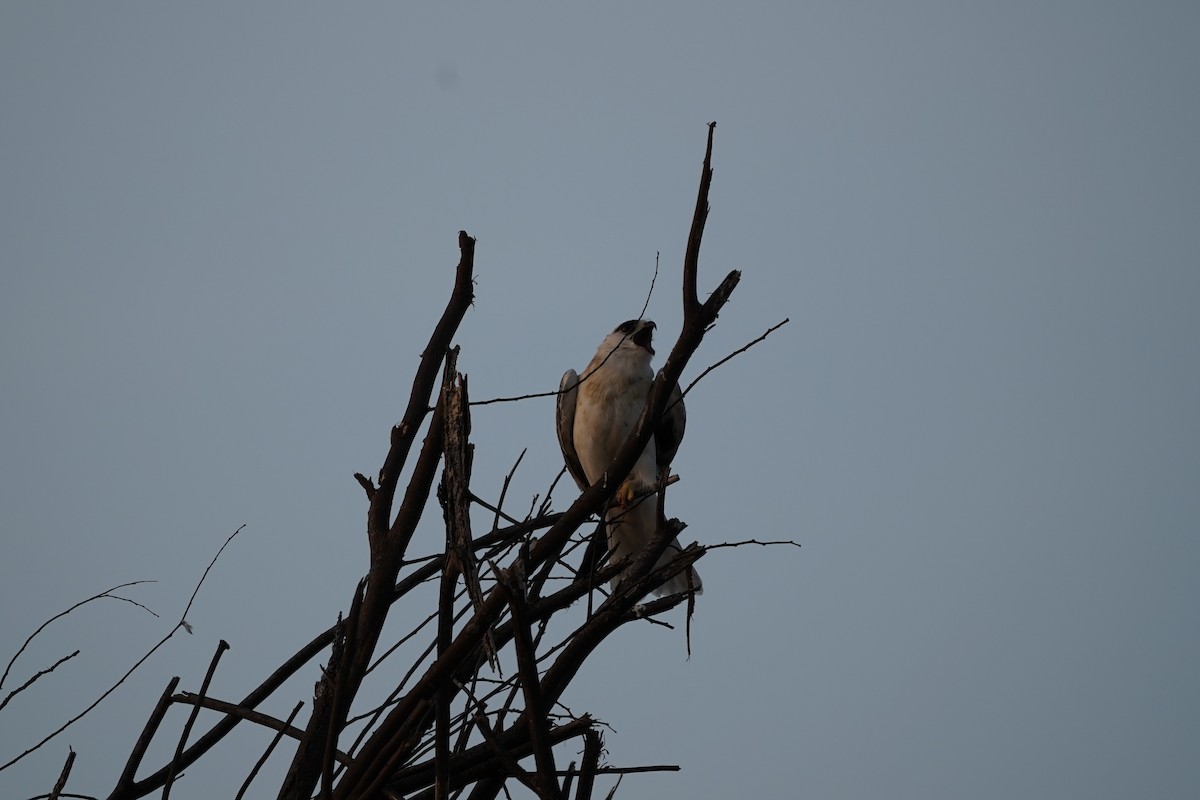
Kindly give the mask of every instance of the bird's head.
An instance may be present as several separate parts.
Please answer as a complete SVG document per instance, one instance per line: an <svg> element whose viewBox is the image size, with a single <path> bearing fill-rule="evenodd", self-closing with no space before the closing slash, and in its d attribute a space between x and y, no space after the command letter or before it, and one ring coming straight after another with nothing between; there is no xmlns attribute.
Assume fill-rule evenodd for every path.
<svg viewBox="0 0 1200 800"><path fill-rule="evenodd" d="M643 349L651 355L655 352L652 346L653 332L656 328L655 322L647 320L630 320L623 323L616 328L611 336L621 339Z"/></svg>

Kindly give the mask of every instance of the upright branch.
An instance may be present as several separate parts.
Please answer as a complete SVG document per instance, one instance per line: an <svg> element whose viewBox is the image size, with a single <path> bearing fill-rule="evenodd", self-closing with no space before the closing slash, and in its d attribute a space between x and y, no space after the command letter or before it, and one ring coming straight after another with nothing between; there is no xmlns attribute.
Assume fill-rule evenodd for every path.
<svg viewBox="0 0 1200 800"><path fill-rule="evenodd" d="M715 123L710 123L698 194L683 265L683 323L680 335L655 380L642 415L606 473L615 479L590 486L538 543L531 553L531 568L535 568L590 516L599 512L610 499L644 450L664 413L672 390L690 359L698 348L708 328L716 319L740 279L740 271L731 271L704 303L699 303L697 291L699 252L709 208L709 193L712 177L711 164Z"/></svg>
<svg viewBox="0 0 1200 800"><path fill-rule="evenodd" d="M709 123L707 141L696 205L686 247L682 282L684 317L699 306L697 284L699 253L707 218L710 209L708 198L713 174L711 160L715 122Z"/></svg>
<svg viewBox="0 0 1200 800"><path fill-rule="evenodd" d="M332 676L340 672L336 713L332 713L335 693L331 684L317 691L307 732L296 752L279 800L307 800L312 794L320 774L321 759L314 754L323 752L330 736L335 738L345 724L345 716L368 668L391 603L397 576L410 540L428 498L442 450L441 418L436 410L400 508L393 521L393 505L400 476L421 425L431 410L429 404L448 347L473 299L474 239L461 230L459 234L460 257L450 298L422 353L403 418L391 431L390 446L378 476L378 486L369 492L367 527L371 566L358 610L347 621L356 646L344 650L340 664L331 664L321 683L330 684ZM389 358L394 348L389 346L379 350L379 360Z"/></svg>

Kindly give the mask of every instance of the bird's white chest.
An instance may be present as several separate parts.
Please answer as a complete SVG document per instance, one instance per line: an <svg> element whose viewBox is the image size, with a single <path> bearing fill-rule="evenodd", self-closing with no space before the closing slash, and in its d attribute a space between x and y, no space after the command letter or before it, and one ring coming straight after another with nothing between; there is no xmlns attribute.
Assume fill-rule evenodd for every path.
<svg viewBox="0 0 1200 800"><path fill-rule="evenodd" d="M617 358L618 352L610 361L581 383L576 411L574 434L576 449L581 465L590 483L596 483L634 427L641 413L653 382L653 372L647 367L641 368ZM646 449L651 456L649 466L653 474L653 438ZM646 458L644 453L635 471L641 469Z"/></svg>

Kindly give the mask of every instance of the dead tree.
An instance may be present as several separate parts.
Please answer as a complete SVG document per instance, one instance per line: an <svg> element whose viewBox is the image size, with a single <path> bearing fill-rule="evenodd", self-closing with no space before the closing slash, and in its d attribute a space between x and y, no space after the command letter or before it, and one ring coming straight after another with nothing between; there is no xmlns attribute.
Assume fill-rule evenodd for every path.
<svg viewBox="0 0 1200 800"><path fill-rule="evenodd" d="M593 716L572 714L559 700L586 660L611 633L635 619L651 618L686 602L689 618L695 598L689 591L639 605L649 592L705 555L706 547L692 544L665 566L654 565L684 524L659 512L659 534L632 561L575 568L592 526L648 442L680 376L739 281L740 273L732 270L702 303L697 294L698 257L708 211L713 129L710 124L697 201L682 271L683 326L655 382L639 421L606 474L622 478L589 487L561 514L544 507L520 520L477 498L470 489L472 453L468 379L456 371L458 348L450 345L472 301L475 240L462 231L452 294L423 351L401 421L390 431L390 448L375 480L356 475L366 494L370 569L355 589L345 615L285 661L239 702L207 697L208 683L226 646L219 647L198 692L179 692L175 678L160 696L108 800L131 800L160 792L166 798L173 782L243 721L275 730L268 753L286 736L297 743L278 795L281 800L376 800L380 798L494 798L518 781L541 798L591 798L596 775L676 767L601 767L601 737ZM329 653L303 729L292 726L300 704L286 721L268 717L255 709L290 677L324 653ZM430 642L385 701L368 702L362 686L369 673L401 643L412 648L423 634ZM437 581L438 609L397 643L382 641L390 611L422 584ZM145 753L173 703L191 707L171 762L138 778ZM432 492L437 495L446 533L443 551L426 558L410 558L409 547ZM587 615L557 642L547 634L549 621L585 597ZM495 512L492 529L476 535L469 512L475 502ZM206 731L193 739L190 733L202 709L217 715ZM565 744L583 757L562 767ZM267 757L250 768L243 793ZM55 788L60 792L71 768L69 760ZM623 580L610 592L607 583L620 572ZM398 484L404 469L412 469L406 487Z"/></svg>

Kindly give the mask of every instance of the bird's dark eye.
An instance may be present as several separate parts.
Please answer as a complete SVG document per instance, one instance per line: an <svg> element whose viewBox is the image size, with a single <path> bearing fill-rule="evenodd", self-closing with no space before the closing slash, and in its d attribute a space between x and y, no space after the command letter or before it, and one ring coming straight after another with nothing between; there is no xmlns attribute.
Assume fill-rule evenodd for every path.
<svg viewBox="0 0 1200 800"><path fill-rule="evenodd" d="M624 335L628 335L632 333L637 324L637 320L630 320L621 324L614 332L618 332Z"/></svg>

